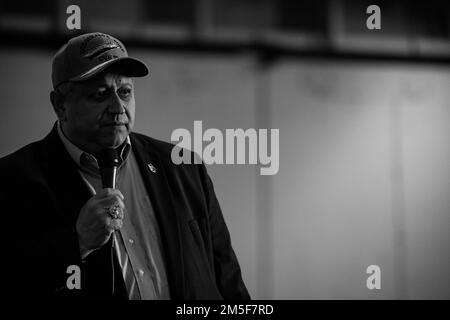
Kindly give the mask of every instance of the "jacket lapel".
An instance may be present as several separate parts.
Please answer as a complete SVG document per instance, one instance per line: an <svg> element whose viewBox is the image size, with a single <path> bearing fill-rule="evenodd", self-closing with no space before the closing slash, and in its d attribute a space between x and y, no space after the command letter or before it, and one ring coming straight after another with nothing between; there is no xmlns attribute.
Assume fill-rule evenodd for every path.
<svg viewBox="0 0 450 320"><path fill-rule="evenodd" d="M91 196L89 190L80 175L75 164L66 150L63 144L58 136L57 129L55 124L51 132L44 140L44 147L41 152L43 159L43 168L45 173L48 178L49 184L56 196L54 196L62 210L60 212L64 214L63 219L75 227L79 212L85 203Z"/></svg>
<svg viewBox="0 0 450 320"><path fill-rule="evenodd" d="M171 191L169 187L162 163L157 153L153 151L150 145L132 133L130 136L133 150L143 179L148 193L155 211L161 234L165 260L165 265L167 270L171 299L183 299L184 295L184 282L182 250L179 221L174 208L171 196Z"/></svg>

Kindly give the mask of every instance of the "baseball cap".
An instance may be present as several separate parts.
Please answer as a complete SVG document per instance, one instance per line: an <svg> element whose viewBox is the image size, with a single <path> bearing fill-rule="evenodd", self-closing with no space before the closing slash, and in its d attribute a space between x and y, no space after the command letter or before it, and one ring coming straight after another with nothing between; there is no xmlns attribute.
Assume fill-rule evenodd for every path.
<svg viewBox="0 0 450 320"><path fill-rule="evenodd" d="M52 79L53 87L55 88L62 83L68 81L81 81L89 79L113 64L120 64L126 76L135 77L141 77L146 76L149 72L145 63L135 58L129 57L125 46L117 39L109 35L103 33L95 32L80 35L71 39L58 50L53 59L52 66Z"/></svg>

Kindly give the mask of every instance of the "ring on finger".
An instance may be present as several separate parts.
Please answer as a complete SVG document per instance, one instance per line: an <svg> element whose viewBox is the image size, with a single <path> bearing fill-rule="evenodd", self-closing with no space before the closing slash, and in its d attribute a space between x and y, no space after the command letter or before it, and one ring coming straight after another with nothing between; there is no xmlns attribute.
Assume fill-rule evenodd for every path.
<svg viewBox="0 0 450 320"><path fill-rule="evenodd" d="M107 212L108 215L113 219L119 219L120 217L120 206L117 204L115 204L109 207L105 208Z"/></svg>

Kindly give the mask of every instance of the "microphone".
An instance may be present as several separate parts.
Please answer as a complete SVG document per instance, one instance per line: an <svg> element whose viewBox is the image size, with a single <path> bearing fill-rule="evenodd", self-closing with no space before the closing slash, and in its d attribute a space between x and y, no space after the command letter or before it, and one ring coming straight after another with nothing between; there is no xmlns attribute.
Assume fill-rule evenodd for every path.
<svg viewBox="0 0 450 320"><path fill-rule="evenodd" d="M98 163L100 170L103 188L111 188L115 189L116 183L116 178L117 170L120 164L120 160L116 149L112 148L104 148L100 153L98 159Z"/></svg>
<svg viewBox="0 0 450 320"><path fill-rule="evenodd" d="M97 158L101 176L103 188L110 188L115 189L116 185L116 178L117 170L120 164L120 160L116 149L112 148L104 148L99 154ZM109 252L110 265L111 283L110 292L113 297L115 293L115 274L114 257L114 253L115 233L113 233L109 240Z"/></svg>

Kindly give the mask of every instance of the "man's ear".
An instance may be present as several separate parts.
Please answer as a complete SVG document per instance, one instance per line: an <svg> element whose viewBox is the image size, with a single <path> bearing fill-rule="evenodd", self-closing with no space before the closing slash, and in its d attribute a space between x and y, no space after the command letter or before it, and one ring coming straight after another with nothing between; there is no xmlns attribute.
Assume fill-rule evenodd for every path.
<svg viewBox="0 0 450 320"><path fill-rule="evenodd" d="M54 91L50 91L50 99L55 112L59 120L62 122L66 121L67 118L66 113L66 109L64 105L64 99L61 94L58 93Z"/></svg>

